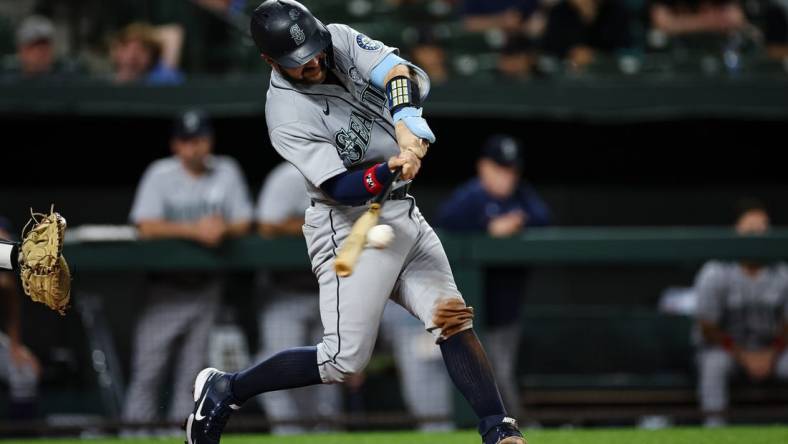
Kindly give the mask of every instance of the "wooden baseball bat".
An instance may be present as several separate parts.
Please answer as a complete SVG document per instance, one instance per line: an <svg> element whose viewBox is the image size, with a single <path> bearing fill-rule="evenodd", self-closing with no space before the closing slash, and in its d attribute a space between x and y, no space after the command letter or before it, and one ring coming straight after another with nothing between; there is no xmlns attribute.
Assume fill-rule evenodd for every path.
<svg viewBox="0 0 788 444"><path fill-rule="evenodd" d="M366 243L367 234L371 228L377 225L382 208L385 201L390 194L393 184L401 176L401 167L399 167L385 185L384 190L374 198L366 212L360 216L354 224L349 235L345 240L336 257L334 267L337 274L341 277L346 277L352 274L359 257Z"/></svg>

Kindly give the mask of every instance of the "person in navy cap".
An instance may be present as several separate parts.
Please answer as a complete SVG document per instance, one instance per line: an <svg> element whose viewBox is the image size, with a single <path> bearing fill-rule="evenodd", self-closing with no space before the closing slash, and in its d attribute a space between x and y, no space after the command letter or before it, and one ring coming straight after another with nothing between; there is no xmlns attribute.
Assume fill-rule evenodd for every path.
<svg viewBox="0 0 788 444"><path fill-rule="evenodd" d="M551 211L533 187L522 179L523 160L522 147L518 140L508 135L498 134L490 137L483 146L480 157L477 162L477 176L458 187L439 210L437 226L447 231L471 233L485 232L494 237L509 237L520 233L528 227L543 226L551 224ZM486 348L500 385L506 407L512 417L517 417L520 404L515 376L516 355L519 343L519 319L521 302L525 289L527 270L522 267L488 268L485 274L485 301Z"/></svg>

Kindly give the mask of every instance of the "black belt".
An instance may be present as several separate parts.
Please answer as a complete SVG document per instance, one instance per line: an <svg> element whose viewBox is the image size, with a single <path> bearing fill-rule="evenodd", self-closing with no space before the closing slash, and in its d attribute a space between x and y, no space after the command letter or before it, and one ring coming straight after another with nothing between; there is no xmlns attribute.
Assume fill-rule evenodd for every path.
<svg viewBox="0 0 788 444"><path fill-rule="evenodd" d="M406 198L410 188L411 183L408 183L403 186L391 191L388 197L388 200L402 200Z"/></svg>
<svg viewBox="0 0 788 444"><path fill-rule="evenodd" d="M391 191L389 195L387 200L403 200L407 198L411 183L408 183L403 186ZM357 204L351 205L352 206L359 206L366 205L370 202L365 202ZM313 198L311 201L311 206L315 206L316 201Z"/></svg>

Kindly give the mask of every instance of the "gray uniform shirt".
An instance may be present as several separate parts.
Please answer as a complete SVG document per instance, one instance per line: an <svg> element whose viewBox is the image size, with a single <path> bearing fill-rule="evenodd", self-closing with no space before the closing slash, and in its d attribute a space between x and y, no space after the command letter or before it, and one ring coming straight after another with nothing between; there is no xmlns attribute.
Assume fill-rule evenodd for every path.
<svg viewBox="0 0 788 444"><path fill-rule="evenodd" d="M327 26L332 36L335 65L332 71L342 84L301 85L292 83L273 70L267 95L266 118L272 145L281 156L296 167L307 180L307 191L310 198L320 201L331 201L319 188L324 181L350 169L355 169L382 162L399 153L392 119L386 105L384 92L370 84L370 73L383 58L396 50L361 34L346 25L332 24Z"/></svg>
<svg viewBox="0 0 788 444"><path fill-rule="evenodd" d="M260 192L256 207L255 216L257 223L281 223L292 218L304 218L305 209L310 205L305 186L305 180L297 168L287 162L282 162L271 171L267 177ZM317 283L311 271L279 271L270 273L271 284L276 291L284 295L289 294L318 293Z"/></svg>
<svg viewBox="0 0 788 444"><path fill-rule="evenodd" d="M282 223L289 219L298 217L303 219L305 209L311 204L306 193L304 177L291 163L283 162L274 168L269 174L264 183L258 198L255 215L257 222L264 223Z"/></svg>
<svg viewBox="0 0 788 444"><path fill-rule="evenodd" d="M698 295L697 319L717 324L732 337L734 341L744 347L753 348L767 346L777 336L781 323L788 322L788 265L778 264L766 267L755 277L747 276L739 264L711 261L702 268L697 277L695 288Z"/></svg>
<svg viewBox="0 0 788 444"><path fill-rule="evenodd" d="M224 156L210 156L208 172L199 177L194 177L187 172L178 158L173 156L155 161L148 168L144 174L138 187L130 216L131 222L136 223L145 220L164 220L176 222L195 221L203 217L215 214L221 215L226 221L233 223L251 219L253 210L249 193L239 166L234 159Z"/></svg>

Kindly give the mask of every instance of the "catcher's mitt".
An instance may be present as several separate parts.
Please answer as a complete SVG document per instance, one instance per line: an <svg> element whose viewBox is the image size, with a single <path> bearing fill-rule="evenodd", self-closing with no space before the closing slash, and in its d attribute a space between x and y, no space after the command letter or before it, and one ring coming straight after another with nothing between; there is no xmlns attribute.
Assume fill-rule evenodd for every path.
<svg viewBox="0 0 788 444"><path fill-rule="evenodd" d="M71 278L68 266L62 252L66 220L52 208L49 215L31 212L31 217L22 232L22 240L19 250L20 277L24 291L33 301L42 303L64 315L69 303L70 297Z"/></svg>

